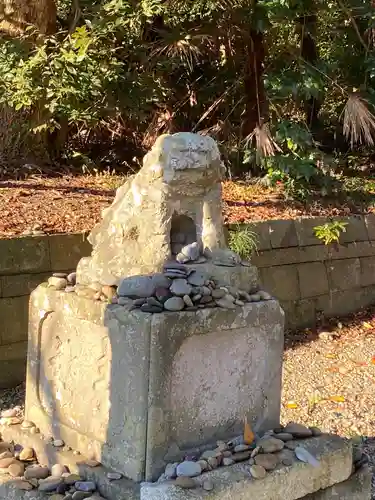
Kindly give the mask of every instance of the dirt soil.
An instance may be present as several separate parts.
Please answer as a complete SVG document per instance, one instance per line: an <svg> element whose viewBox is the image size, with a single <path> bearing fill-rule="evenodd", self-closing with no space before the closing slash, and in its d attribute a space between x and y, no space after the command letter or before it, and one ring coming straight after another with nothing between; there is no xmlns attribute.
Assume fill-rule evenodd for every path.
<svg viewBox="0 0 375 500"><path fill-rule="evenodd" d="M101 211L113 201L116 188L126 181L126 177L103 174L94 176L90 175L54 177L31 176L24 180L9 180L0 182L0 238L8 238L13 236L35 232L53 233L89 231L100 219ZM281 189L270 189L257 184L227 181L223 183L223 213L225 222L232 223L274 219L289 219L301 216L331 216L367 212L369 209L354 205L318 200L305 204L285 200Z"/></svg>

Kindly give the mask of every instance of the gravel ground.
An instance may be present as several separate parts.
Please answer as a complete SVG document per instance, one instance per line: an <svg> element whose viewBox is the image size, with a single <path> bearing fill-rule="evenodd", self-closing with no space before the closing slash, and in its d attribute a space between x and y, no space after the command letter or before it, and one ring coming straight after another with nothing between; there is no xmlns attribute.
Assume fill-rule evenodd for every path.
<svg viewBox="0 0 375 500"><path fill-rule="evenodd" d="M314 331L308 330L296 332L287 332L284 357L281 421L283 425L292 420L306 425L319 427L325 432L331 432L350 439L366 453L371 467L375 473L375 308L357 314L339 322L334 320ZM24 385L0 392L0 410L18 406L22 415L24 402ZM374 474L372 500L375 500L375 485Z"/></svg>

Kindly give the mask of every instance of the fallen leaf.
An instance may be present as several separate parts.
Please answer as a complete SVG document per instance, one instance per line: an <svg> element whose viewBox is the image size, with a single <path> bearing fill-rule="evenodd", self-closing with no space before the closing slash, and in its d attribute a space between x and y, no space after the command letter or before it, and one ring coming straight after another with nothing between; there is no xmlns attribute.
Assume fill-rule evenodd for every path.
<svg viewBox="0 0 375 500"><path fill-rule="evenodd" d="M366 322L363 322L362 326L365 328L369 329L373 329L373 327L370 323Z"/></svg>
<svg viewBox="0 0 375 500"><path fill-rule="evenodd" d="M289 409L296 409L298 408L298 404L293 401L288 401L290 402L287 402L285 406Z"/></svg>
<svg viewBox="0 0 375 500"><path fill-rule="evenodd" d="M244 443L248 445L252 444L255 438L255 436L250 426L246 417L245 416L244 423Z"/></svg>
<svg viewBox="0 0 375 500"><path fill-rule="evenodd" d="M345 402L345 397L338 395L332 395L334 396L330 396L329 399L330 401L339 403L341 402Z"/></svg>
<svg viewBox="0 0 375 500"><path fill-rule="evenodd" d="M374 355L371 359L371 363L374 364L375 364L375 357Z"/></svg>
<svg viewBox="0 0 375 500"><path fill-rule="evenodd" d="M337 355L335 354L326 354L325 357L329 359L336 359L337 357Z"/></svg>

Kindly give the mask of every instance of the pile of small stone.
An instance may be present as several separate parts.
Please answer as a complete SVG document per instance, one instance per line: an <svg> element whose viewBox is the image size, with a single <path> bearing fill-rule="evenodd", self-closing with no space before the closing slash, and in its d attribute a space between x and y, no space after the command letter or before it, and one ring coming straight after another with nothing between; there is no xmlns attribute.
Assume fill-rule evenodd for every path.
<svg viewBox="0 0 375 500"><path fill-rule="evenodd" d="M94 481L85 479L79 475L70 473L68 467L57 463L49 467L38 462L35 450L29 447L23 447L13 443L0 440L0 474L9 476L12 484L17 490L28 491L35 489L41 492L45 492L50 500L81 500L85 499L98 500L105 500L97 491L97 487ZM1 425L15 425L20 423L20 419L17 413L17 409L11 409L1 412ZM22 421L21 428L26 432L33 434L40 433L33 422ZM57 439L51 439L51 444L57 448L65 449L63 440ZM122 475L114 472L108 472L106 477L110 480L121 479ZM84 463L90 466L98 466L98 462L90 460Z"/></svg>
<svg viewBox="0 0 375 500"><path fill-rule="evenodd" d="M306 461L303 450L308 457L308 452L301 446L298 440L321 435L321 431L316 428L309 428L297 423L289 423L288 425L266 432L262 437L258 438L250 445L244 444L242 436L228 442L218 441L215 449L205 451L201 454L185 456L185 461L167 464L165 471L158 481L174 481L175 485L184 488L194 488L200 485L204 490L212 490L214 486L213 482L209 479L204 480L201 484L194 480L204 472L213 470L221 466L229 466L241 462L246 462L249 466L249 474L254 479L263 479L269 471L274 470L278 465L291 466L296 459Z"/></svg>
<svg viewBox="0 0 375 500"><path fill-rule="evenodd" d="M100 300L127 306L130 310L137 308L144 312L151 313L159 313L165 311L195 311L202 308L220 307L226 309L234 309L238 306L242 307L246 303L267 300L273 298L266 292L259 290L249 293L231 286L221 286L212 279L208 273L203 270L189 268L175 261L165 265L162 273L134 276L122 279L118 287L103 285L96 283L87 286L75 285L75 272L68 275L56 272L48 281L48 286L57 290L63 290L67 292L74 292L78 295L96 300Z"/></svg>

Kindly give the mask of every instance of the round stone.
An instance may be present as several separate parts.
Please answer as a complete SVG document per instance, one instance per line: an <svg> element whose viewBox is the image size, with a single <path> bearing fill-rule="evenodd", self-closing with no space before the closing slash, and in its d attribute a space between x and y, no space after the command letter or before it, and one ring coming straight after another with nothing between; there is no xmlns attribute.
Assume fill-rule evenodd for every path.
<svg viewBox="0 0 375 500"><path fill-rule="evenodd" d="M226 291L222 289L215 289L213 290L212 291L212 297L215 299L219 299L223 298L226 294Z"/></svg>
<svg viewBox="0 0 375 500"><path fill-rule="evenodd" d="M288 423L286 427L284 428L284 432L292 434L294 438L305 438L309 437L313 435L312 430L301 424L290 422L292 423Z"/></svg>
<svg viewBox="0 0 375 500"><path fill-rule="evenodd" d="M164 304L166 300L167 300L172 297L172 295L169 289L160 287L155 290L155 296L160 303Z"/></svg>
<svg viewBox="0 0 375 500"><path fill-rule="evenodd" d="M34 422L26 420L24 420L21 425L21 428L24 429L30 429L34 427L35 427L35 426Z"/></svg>
<svg viewBox="0 0 375 500"><path fill-rule="evenodd" d="M190 461L186 461L182 462L177 466L176 471L177 476L195 477L196 476L200 475L202 471L200 464L198 462Z"/></svg>
<svg viewBox="0 0 375 500"><path fill-rule="evenodd" d="M66 278L51 276L48 280L48 286L51 287L52 287L57 290L64 290L68 283Z"/></svg>
<svg viewBox="0 0 375 500"><path fill-rule="evenodd" d="M92 496L91 492L75 491L72 496L72 500L83 500L87 498L92 498Z"/></svg>
<svg viewBox="0 0 375 500"><path fill-rule="evenodd" d="M258 465L262 466L265 470L274 470L278 463L278 459L275 455L271 454L258 454L255 458L255 464Z"/></svg>
<svg viewBox="0 0 375 500"><path fill-rule="evenodd" d="M183 297L184 295L188 295L192 292L192 288L190 284L189 285L186 279L175 279L172 284L170 288L171 293L179 297Z"/></svg>
<svg viewBox="0 0 375 500"><path fill-rule="evenodd" d="M285 444L285 442L293 440L293 435L289 433L282 432L277 434L277 439L282 440Z"/></svg>
<svg viewBox="0 0 375 500"><path fill-rule="evenodd" d="M222 461L223 466L229 466L234 464L236 462L230 457L224 457Z"/></svg>
<svg viewBox="0 0 375 500"><path fill-rule="evenodd" d="M21 477L24 475L25 467L23 463L18 461L15 463L11 464L8 468L8 473L13 477Z"/></svg>
<svg viewBox="0 0 375 500"><path fill-rule="evenodd" d="M196 483L191 477L183 476L178 476L174 482L175 485L185 489L191 489L196 487Z"/></svg>
<svg viewBox="0 0 375 500"><path fill-rule="evenodd" d="M207 462L210 470L214 470L215 469L219 466L221 462L223 457L221 455L217 457L211 457L207 459Z"/></svg>
<svg viewBox="0 0 375 500"><path fill-rule="evenodd" d="M291 466L293 463L293 459L289 458L290 457L286 457L282 459L282 464L286 466Z"/></svg>
<svg viewBox="0 0 375 500"><path fill-rule="evenodd" d="M76 272L71 272L73 273L68 274L67 279L66 277L68 284L69 282L69 284L74 286L76 283Z"/></svg>
<svg viewBox="0 0 375 500"><path fill-rule="evenodd" d="M190 259L183 254L182 253L178 253L176 257L177 262L183 264L188 263Z"/></svg>
<svg viewBox="0 0 375 500"><path fill-rule="evenodd" d="M251 475L254 479L263 479L266 475L266 470L263 466L254 464L250 467L250 471Z"/></svg>
<svg viewBox="0 0 375 500"><path fill-rule="evenodd" d="M181 250L181 253L187 257L191 261L197 260L200 254L200 247L198 243L199 242L194 242L184 246Z"/></svg>
<svg viewBox="0 0 375 500"><path fill-rule="evenodd" d="M216 304L221 308L226 309L235 309L236 307L232 300L228 300L228 295L227 295L221 299L216 300Z"/></svg>
<svg viewBox="0 0 375 500"><path fill-rule="evenodd" d="M96 484L92 481L77 481L74 486L75 486L76 490L86 492L92 492L96 490Z"/></svg>
<svg viewBox="0 0 375 500"><path fill-rule="evenodd" d="M107 478L112 481L115 480L120 480L122 478L122 474L121 473L113 472L108 472L107 474Z"/></svg>
<svg viewBox="0 0 375 500"><path fill-rule="evenodd" d="M17 462L17 460L12 456L13 457L5 458L1 459L0 462L0 468L5 469L3 468L7 468L11 465Z"/></svg>
<svg viewBox="0 0 375 500"><path fill-rule="evenodd" d="M190 274L188 278L188 282L190 285L197 286L203 286L208 278L210 277L203 271L195 270Z"/></svg>
<svg viewBox="0 0 375 500"><path fill-rule="evenodd" d="M245 444L239 444L234 447L234 452L236 453L240 452L247 451L249 450L249 446Z"/></svg>
<svg viewBox="0 0 375 500"><path fill-rule="evenodd" d="M203 482L202 487L205 491L212 491L214 489L214 485L212 480L208 479L207 479Z"/></svg>
<svg viewBox="0 0 375 500"><path fill-rule="evenodd" d="M63 474L69 471L67 469L64 465L58 464L54 464L51 469L51 475L54 477L62 477Z"/></svg>
<svg viewBox="0 0 375 500"><path fill-rule="evenodd" d="M267 292L263 291L259 291L258 294L260 297L260 299L265 301L267 300L271 300L272 298L272 296Z"/></svg>
<svg viewBox="0 0 375 500"><path fill-rule="evenodd" d="M141 309L142 312L151 313L161 313L163 310L163 308L159 306L151 305L147 304L143 304L140 309Z"/></svg>
<svg viewBox="0 0 375 500"><path fill-rule="evenodd" d="M57 488L63 481L63 478L49 477L47 478L39 481L39 490L45 492L54 492Z"/></svg>
<svg viewBox="0 0 375 500"><path fill-rule="evenodd" d="M176 478L177 474L176 470L177 468L178 463L170 463L166 465L165 472L165 476L168 480Z"/></svg>
<svg viewBox="0 0 375 500"><path fill-rule="evenodd" d="M221 452L217 450L207 450L203 452L200 458L204 460L206 460L209 458L216 458L221 455Z"/></svg>
<svg viewBox="0 0 375 500"><path fill-rule="evenodd" d="M189 295L185 295L184 294L183 299L187 307L193 307L194 305Z"/></svg>
<svg viewBox="0 0 375 500"><path fill-rule="evenodd" d="M322 434L322 430L317 427L310 427L309 429L311 430L312 434L312 436L317 437L321 436Z"/></svg>
<svg viewBox="0 0 375 500"><path fill-rule="evenodd" d="M209 468L208 464L206 460L200 459L197 463L201 466L202 472L208 470Z"/></svg>
<svg viewBox="0 0 375 500"><path fill-rule="evenodd" d="M233 454L232 457L232 458L235 462L239 462L244 461L250 458L251 454L250 449L249 451L245 451Z"/></svg>
<svg viewBox="0 0 375 500"><path fill-rule="evenodd" d="M27 447L23 449L22 449L20 453L19 458L22 461L29 461L34 459L35 455L33 448Z"/></svg>
<svg viewBox="0 0 375 500"><path fill-rule="evenodd" d="M284 442L280 439L270 437L266 438L263 438L258 441L256 445L260 447L262 452L265 453L273 453L279 451L281 451L284 447Z"/></svg>
<svg viewBox="0 0 375 500"><path fill-rule="evenodd" d="M63 447L65 443L64 442L63 440L59 439L54 439L52 443L54 447L60 448L58 447Z"/></svg>
<svg viewBox="0 0 375 500"><path fill-rule="evenodd" d="M171 280L160 273L155 273L157 274L133 276L122 279L117 290L117 295L132 298L145 298L153 296L155 294L155 290L160 287L165 288L169 288L171 285Z"/></svg>
<svg viewBox="0 0 375 500"><path fill-rule="evenodd" d="M0 453L0 460L8 458L14 458L14 456L12 452L8 451L3 451L5 452Z"/></svg>
<svg viewBox="0 0 375 500"><path fill-rule="evenodd" d="M29 480L30 479L46 479L49 475L49 469L48 467L44 467L37 465L39 466L31 466L26 468L24 475L25 479Z"/></svg>
<svg viewBox="0 0 375 500"><path fill-rule="evenodd" d="M185 305L184 300L180 297L170 297L164 304L164 308L168 311L182 311Z"/></svg>
<svg viewBox="0 0 375 500"><path fill-rule="evenodd" d="M287 441L289 442L285 442L285 448L286 448L290 450L295 450L295 449L298 445L298 443L294 441Z"/></svg>
<svg viewBox="0 0 375 500"><path fill-rule="evenodd" d="M64 483L70 486L74 485L76 482L81 481L81 477L80 476L76 474L65 473L63 474L64 482Z"/></svg>

